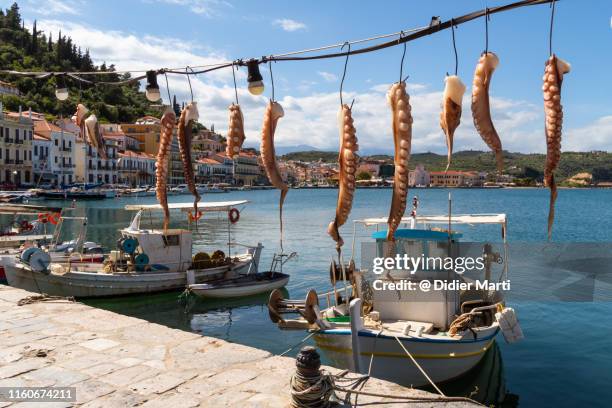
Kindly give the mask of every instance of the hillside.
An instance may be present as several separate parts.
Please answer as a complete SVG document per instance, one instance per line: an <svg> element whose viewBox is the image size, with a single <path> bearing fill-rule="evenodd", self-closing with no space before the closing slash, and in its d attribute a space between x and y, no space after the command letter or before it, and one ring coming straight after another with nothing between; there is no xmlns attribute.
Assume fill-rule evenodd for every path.
<svg viewBox="0 0 612 408"><path fill-rule="evenodd" d="M557 173L558 180L563 180L581 172L592 173L594 182L612 181L612 153L604 152L563 152ZM504 152L505 160L505 172L519 178L526 178L536 180L542 180L545 158L545 154L529 154ZM479 151L461 151L453 153L452 170L471 170L492 172L496 169L493 153ZM412 154L409 167L413 168L418 164L423 164L428 171L437 171L444 170L446 166L446 156L429 152ZM305 151L307 152L296 152L281 156L285 160L315 161L332 162L337 160L337 152ZM364 158L376 160L382 160L391 163L393 157L386 155L375 155Z"/></svg>
<svg viewBox="0 0 612 408"><path fill-rule="evenodd" d="M81 84L70 78L65 80L70 92L69 99L60 103L55 96L55 78L40 79L0 74L0 80L15 84L21 92L21 96L9 95L2 95L2 101L6 109L17 110L20 105L25 109L30 107L35 111L56 115L62 113L66 116L73 114L77 103L83 103L98 116L101 122L131 122L144 115L155 113L137 83L121 86L100 86ZM80 71L87 72L114 71L114 66L103 64L99 66L94 65L88 50L83 50L68 37L59 33L42 33L37 29L35 20L31 29L25 27L19 11L19 6L15 2L10 8L0 12L0 69L27 71ZM110 75L86 77L93 80L117 81L130 78L128 75Z"/></svg>

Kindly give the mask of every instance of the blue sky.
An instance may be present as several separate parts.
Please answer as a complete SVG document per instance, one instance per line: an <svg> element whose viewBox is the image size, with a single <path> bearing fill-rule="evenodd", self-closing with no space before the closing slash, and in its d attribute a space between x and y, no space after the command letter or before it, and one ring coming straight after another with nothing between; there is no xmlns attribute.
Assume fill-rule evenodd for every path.
<svg viewBox="0 0 612 408"><path fill-rule="evenodd" d="M154 0L95 1L91 0L22 0L20 6L27 21L38 20L39 28L56 33L59 28L90 49L97 62L115 63L119 69L137 69L192 65L265 55L337 43L426 25L432 15L439 15L443 20L485 7L503 4L511 1L328 1ZM610 102L611 83L608 72L612 62L612 2L601 0L560 0L557 4L553 42L553 51L572 64L572 72L566 76L563 92L565 115L564 150L612 150L612 110ZM506 149L513 151L544 151L541 81L544 63L548 55L548 31L550 8L545 5L518 9L492 16L489 26L489 49L497 53L501 62L492 82L493 116ZM335 115L337 109L339 80L344 62L341 58L319 61L278 63L273 66L277 98L285 107L286 116L279 126L277 144L287 146L302 144L327 149L334 148L337 142ZM404 72L410 76L413 112L415 116L414 151L445 151L444 137L438 126L439 106L445 73L454 71L451 31L447 30L408 44ZM393 48L350 58L345 85L348 97L355 98L356 126L361 145L366 151L391 150L390 120L384 97L387 86L398 78L402 47ZM480 19L456 28L460 76L468 88L464 101L464 115L455 140L457 151L465 148L486 149L470 122L469 89L476 61L484 48L484 21ZM232 102L233 88L230 70L195 78L194 91L203 123L224 131L227 120L227 105ZM247 123L248 142L256 146L265 97L250 97L246 92L243 72L239 76L240 96ZM184 78L171 78L170 89L182 98L187 98L188 89ZM11 1L0 1L6 8Z"/></svg>

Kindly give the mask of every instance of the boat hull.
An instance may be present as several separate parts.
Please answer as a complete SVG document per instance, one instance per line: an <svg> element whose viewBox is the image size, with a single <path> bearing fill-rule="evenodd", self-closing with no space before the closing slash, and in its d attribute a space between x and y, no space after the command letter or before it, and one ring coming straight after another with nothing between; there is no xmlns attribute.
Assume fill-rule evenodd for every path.
<svg viewBox="0 0 612 408"><path fill-rule="evenodd" d="M286 274L276 273L277 276L269 278L270 272L258 274L264 278L257 280L253 279L249 280L240 278L236 279L237 283L233 286L231 281L224 280L222 283L216 284L212 282L208 284L194 285L189 285L189 290L196 295L203 298L229 298L250 296L269 292L275 289L279 289L285 286L288 282L290 277ZM248 275L244 278L250 277Z"/></svg>
<svg viewBox="0 0 612 408"><path fill-rule="evenodd" d="M370 331L360 331L358 336L359 342L359 367L355 366L352 347L352 337L349 329L335 329L324 331L314 336L316 344L333 363L336 367L347 368L367 375L371 363L370 375L406 386L424 386L430 384L410 359L394 337L384 336L376 337L376 332ZM435 383L441 383L459 377L469 371L479 363L489 348L493 346L498 327L496 325L480 332L477 339L463 340L450 340L449 338L437 340L429 338L401 337L401 341L404 346L413 356L419 364Z"/></svg>
<svg viewBox="0 0 612 408"><path fill-rule="evenodd" d="M34 292L57 296L72 296L78 298L105 297L150 293L183 289L187 283L187 272L181 271L114 273L108 273L82 272L86 270L96 270L101 271L101 265L89 264L82 264L72 267L71 271L64 274L45 274L34 272L23 264L11 260L4 265L8 285ZM201 283L222 277L231 270L237 272L246 271L253 259L248 257L232 265L198 270L194 270L195 283Z"/></svg>

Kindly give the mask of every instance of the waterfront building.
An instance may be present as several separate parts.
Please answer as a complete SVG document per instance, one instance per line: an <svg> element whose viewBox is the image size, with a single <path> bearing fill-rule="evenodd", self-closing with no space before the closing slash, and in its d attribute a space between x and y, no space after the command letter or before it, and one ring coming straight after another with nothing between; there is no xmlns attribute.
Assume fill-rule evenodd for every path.
<svg viewBox="0 0 612 408"><path fill-rule="evenodd" d="M430 173L426 171L422 164L417 164L415 169L409 171L409 187L420 186L429 186L431 182L430 177Z"/></svg>
<svg viewBox="0 0 612 408"><path fill-rule="evenodd" d="M136 120L134 124L120 124L119 129L127 136L136 140L138 144L138 150L153 155L157 155L159 147L161 124L160 119L152 116L146 116Z"/></svg>
<svg viewBox="0 0 612 408"><path fill-rule="evenodd" d="M196 176L196 183L222 183L231 182L233 169L232 159L230 160L225 157L221 161L220 158L204 157L197 160L196 169L197 167Z"/></svg>
<svg viewBox="0 0 612 408"><path fill-rule="evenodd" d="M126 135L122 129L121 125L117 124L103 124L99 126L103 137L106 139L114 140L117 144L117 148L120 153L127 150L136 151L141 151L140 147L141 143L137 138L131 135Z"/></svg>
<svg viewBox="0 0 612 408"><path fill-rule="evenodd" d="M448 172L440 171L430 172L430 186L465 187L476 186L481 185L480 177L478 173L473 171L455 171L449 170Z"/></svg>
<svg viewBox="0 0 612 408"><path fill-rule="evenodd" d="M32 164L32 150L33 128L32 112L30 111L26 114L22 113L21 110L17 113L4 111L0 102L0 183L6 187L11 186L30 185L33 183Z"/></svg>
<svg viewBox="0 0 612 408"><path fill-rule="evenodd" d="M117 165L119 174L119 183L129 185L134 187L141 185L153 185L155 182L155 167L156 159L153 155L143 152L139 152L131 150L126 150L123 152L119 152L118 155Z"/></svg>
<svg viewBox="0 0 612 408"><path fill-rule="evenodd" d="M73 183L75 179L75 152L77 135L63 128L63 122L59 122L59 126L49 122L41 116L34 118L34 137L32 143L33 165L33 169L35 177L34 184L49 183L57 187Z"/></svg>
<svg viewBox="0 0 612 408"><path fill-rule="evenodd" d="M118 171L117 167L118 151L116 140L108 139L104 139L107 159L100 157L96 148L84 142L82 138L78 137L76 141L75 152L75 178L77 182L94 183L114 184L118 183Z"/></svg>

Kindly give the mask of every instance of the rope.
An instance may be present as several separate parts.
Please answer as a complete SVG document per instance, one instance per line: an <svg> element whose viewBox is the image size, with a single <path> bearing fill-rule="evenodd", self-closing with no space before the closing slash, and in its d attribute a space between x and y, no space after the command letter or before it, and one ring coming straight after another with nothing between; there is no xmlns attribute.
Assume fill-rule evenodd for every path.
<svg viewBox="0 0 612 408"><path fill-rule="evenodd" d="M415 365L421 372L433 387L441 396L446 397L445 395L437 386L431 379L421 366L420 366L416 360L400 341L398 337L394 335L393 337L394 337L401 347L406 353Z"/></svg>
<svg viewBox="0 0 612 408"><path fill-rule="evenodd" d="M335 375L320 370L317 374L311 376L307 376L297 372L292 376L290 383L292 400L290 407L296 408L329 407L332 396L337 397L333 391L345 393L345 402L354 405L350 402L351 394L355 394L357 400L358 395L390 399L403 400L405 404L430 402L434 403L447 402L465 402L480 406L485 406L468 397L448 397L443 395L435 397L400 395L371 392L361 390L370 376L348 377L344 377L348 372L347 370ZM340 385L337 383L343 383L347 385ZM356 390L357 386L361 389Z"/></svg>
<svg viewBox="0 0 612 408"><path fill-rule="evenodd" d="M75 298L73 297L56 296L52 296L45 294L39 295L33 295L20 299L17 303L18 306L22 306L42 302L66 302L70 303L75 302Z"/></svg>
<svg viewBox="0 0 612 408"><path fill-rule="evenodd" d="M293 408L310 408L327 407L331 405L329 401L334 391L334 382L333 377L329 374L323 374L320 370L316 375L310 376L306 376L296 372L292 377L290 382L292 402L290 406Z"/></svg>
<svg viewBox="0 0 612 408"><path fill-rule="evenodd" d="M314 331L311 333L303 339L298 343L294 345L279 355L279 356L283 356L287 354L289 352L294 349L298 346L302 344L317 333L318 332Z"/></svg>

